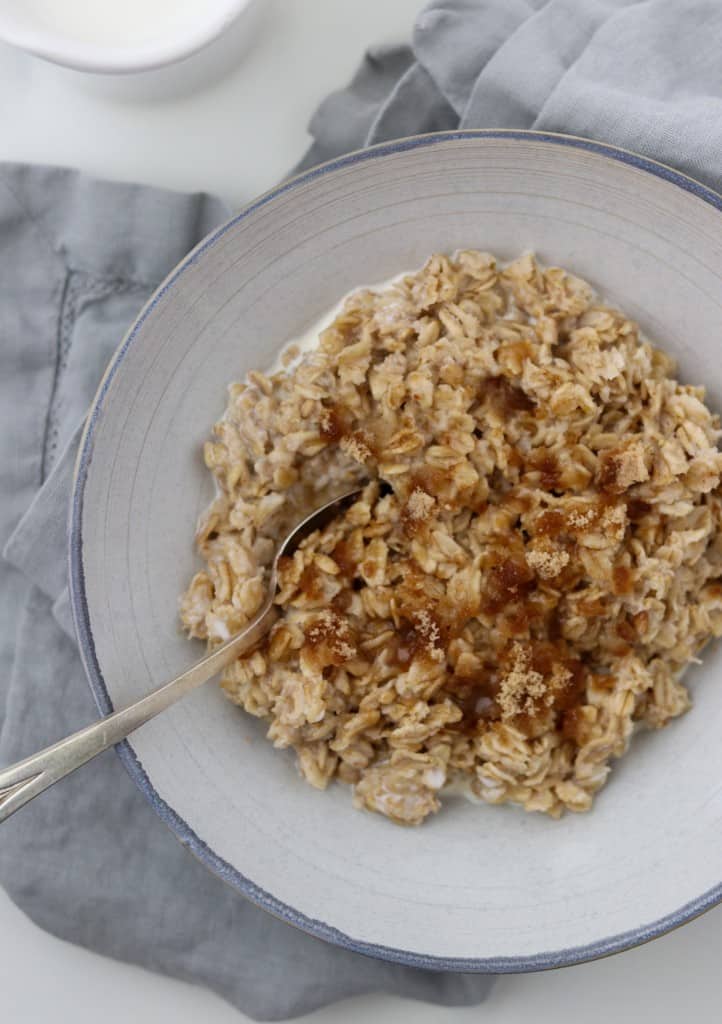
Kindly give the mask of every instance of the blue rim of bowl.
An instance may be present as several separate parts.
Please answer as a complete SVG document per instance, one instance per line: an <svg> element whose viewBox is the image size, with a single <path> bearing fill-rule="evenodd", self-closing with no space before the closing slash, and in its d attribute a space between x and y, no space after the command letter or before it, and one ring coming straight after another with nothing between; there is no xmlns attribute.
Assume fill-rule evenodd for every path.
<svg viewBox="0 0 722 1024"><path fill-rule="evenodd" d="M71 606L83 664L100 713L107 714L114 710L95 652L87 602L82 557L82 520L84 492L93 450L94 436L108 390L127 353L151 312L168 294L185 270L199 260L227 231L281 195L331 172L381 157L452 141L495 139L540 142L589 152L642 170L675 185L722 212L722 197L701 183L672 168L626 150L576 136L509 129L480 129L432 133L384 143L331 160L300 174L264 194L210 234L180 262L146 304L112 358L97 391L80 443L71 502L69 557ZM439 957L359 940L276 899L218 856L157 792L128 740L118 743L116 750L130 776L162 820L168 825L183 845L220 878L256 904L287 923L344 949L406 966L441 971L488 973L522 973L563 967L605 957L659 937L694 918L722 901L722 882L675 911L651 923L585 945L524 956L477 958Z"/></svg>

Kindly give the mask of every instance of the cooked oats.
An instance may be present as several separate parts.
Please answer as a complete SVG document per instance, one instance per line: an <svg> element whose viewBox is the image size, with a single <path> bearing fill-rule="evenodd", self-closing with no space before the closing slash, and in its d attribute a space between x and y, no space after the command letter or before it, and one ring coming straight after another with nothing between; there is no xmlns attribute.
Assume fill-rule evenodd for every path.
<svg viewBox="0 0 722 1024"><path fill-rule="evenodd" d="M355 292L312 350L291 353L278 371L231 386L228 408L204 454L219 491L198 529L198 548L207 566L194 577L182 601L182 620L189 634L217 645L246 624L263 602L270 562L285 528L324 498L368 480L359 501L282 561L277 602L281 614L261 648L227 668L221 683L230 700L269 723L268 736L277 748L293 747L306 780L322 789L335 777L354 786L356 804L412 825L438 810L445 791L465 785L473 797L551 814L586 810L637 726L661 727L690 707L680 674L711 636L722 636L722 556L719 421L704 404L704 389L677 383L672 360L643 338L633 320L598 301L588 284L560 268L542 268L529 253L504 266L484 252L432 256L424 268L381 290Z"/></svg>

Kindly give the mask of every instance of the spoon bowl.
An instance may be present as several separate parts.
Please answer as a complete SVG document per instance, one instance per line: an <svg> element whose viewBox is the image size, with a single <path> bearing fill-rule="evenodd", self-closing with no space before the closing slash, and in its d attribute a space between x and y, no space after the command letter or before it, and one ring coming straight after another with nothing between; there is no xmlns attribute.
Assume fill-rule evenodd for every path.
<svg viewBox="0 0 722 1024"><path fill-rule="evenodd" d="M278 546L270 571L266 600L247 626L190 668L141 699L0 772L0 823L55 783L110 747L118 743L192 690L205 683L236 658L249 651L267 634L278 615L274 602L277 588L279 559L291 554L305 537L331 520L345 504L362 492L362 488L355 488L319 506L294 525Z"/></svg>

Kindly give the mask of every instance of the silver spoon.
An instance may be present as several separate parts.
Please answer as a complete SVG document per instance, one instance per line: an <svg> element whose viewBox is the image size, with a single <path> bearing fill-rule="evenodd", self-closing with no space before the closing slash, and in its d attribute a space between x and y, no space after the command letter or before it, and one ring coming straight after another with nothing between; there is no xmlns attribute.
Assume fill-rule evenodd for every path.
<svg viewBox="0 0 722 1024"><path fill-rule="evenodd" d="M304 537L331 520L343 504L360 494L363 488L356 488L322 505L298 523L285 537L278 548L272 564L266 600L254 619L241 631L189 669L136 702L98 721L12 766L0 771L0 822L58 781L121 740L191 691L208 681L233 660L251 649L267 634L278 615L274 602L278 579L278 564L281 557L290 554Z"/></svg>

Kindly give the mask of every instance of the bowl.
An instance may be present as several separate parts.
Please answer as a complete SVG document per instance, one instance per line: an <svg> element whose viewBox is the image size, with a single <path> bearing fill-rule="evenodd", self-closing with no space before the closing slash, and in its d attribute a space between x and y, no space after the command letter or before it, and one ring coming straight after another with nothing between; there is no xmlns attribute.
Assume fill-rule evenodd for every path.
<svg viewBox="0 0 722 1024"><path fill-rule="evenodd" d="M252 0L205 0L201 3L180 3L167 0L160 11L141 0L131 0L93 14L94 5L81 3L54 3L50 0L0 0L0 40L57 64L83 71L120 74L156 69L179 61L198 51L222 34L250 4Z"/></svg>
<svg viewBox="0 0 722 1024"><path fill-rule="evenodd" d="M417 267L434 251L476 246L510 258L531 247L545 263L560 263L590 280L601 295L618 304L679 361L681 377L707 384L710 405L722 409L722 224L722 198L677 172L629 153L574 137L515 131L438 133L387 144L335 160L273 189L207 238L180 264L150 301L111 361L90 414L80 452L72 507L71 591L78 636L91 686L102 713L139 697L189 665L202 651L180 633L177 599L197 565L193 549L194 523L213 493L199 448L225 406L227 384L252 368L269 366L282 345L308 327L350 290ZM637 737L589 814L551 820L509 807L476 806L455 798L418 831L353 809L347 786L317 792L300 779L289 753L272 749L262 723L232 707L214 684L192 694L117 748L132 778L183 844L235 889L291 924L352 950L419 967L465 971L528 971L593 959L650 939L700 913L722 898L722 725L721 650L714 646L688 676L696 707L662 733Z"/></svg>

